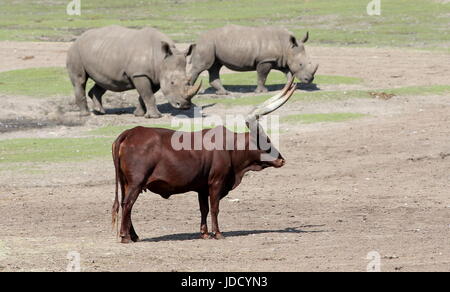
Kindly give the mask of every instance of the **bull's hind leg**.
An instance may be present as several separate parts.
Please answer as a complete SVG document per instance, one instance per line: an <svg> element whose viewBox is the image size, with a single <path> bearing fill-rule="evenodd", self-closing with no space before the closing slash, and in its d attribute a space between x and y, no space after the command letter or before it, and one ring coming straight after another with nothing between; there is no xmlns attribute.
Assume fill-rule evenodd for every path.
<svg viewBox="0 0 450 292"><path fill-rule="evenodd" d="M212 221L212 229L213 235L215 239L223 239L225 238L221 232L219 228L218 218L219 212L219 206L221 198L225 197L228 193L225 189L223 185L219 183L220 184L215 184L211 185L209 190L210 196L211 215Z"/></svg>
<svg viewBox="0 0 450 292"><path fill-rule="evenodd" d="M219 95L226 95L230 93L224 88L220 79L220 69L222 68L222 64L216 62L212 67L208 70L209 74L210 85L214 88L216 89L216 94Z"/></svg>
<svg viewBox="0 0 450 292"><path fill-rule="evenodd" d="M124 243L136 242L139 239L135 231L132 223L131 216L132 208L138 197L141 191L141 188L137 186L127 186L125 189L125 195L122 200L122 222L121 226L120 235L122 239L121 242Z"/></svg>
<svg viewBox="0 0 450 292"><path fill-rule="evenodd" d="M102 97L106 91L107 90L103 88L96 84L95 84L89 92L88 94L89 96L92 100L94 104L94 113L97 114L105 114L106 112L103 107L102 104Z"/></svg>

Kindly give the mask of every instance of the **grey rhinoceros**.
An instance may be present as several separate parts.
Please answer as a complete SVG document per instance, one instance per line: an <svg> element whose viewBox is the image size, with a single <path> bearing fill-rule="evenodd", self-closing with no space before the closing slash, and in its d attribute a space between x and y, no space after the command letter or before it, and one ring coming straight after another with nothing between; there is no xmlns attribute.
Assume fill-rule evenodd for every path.
<svg viewBox="0 0 450 292"><path fill-rule="evenodd" d="M289 80L293 75L304 83L311 83L319 65L312 63L305 50L304 43L308 41L309 33L299 42L293 34L284 28L276 27L249 27L234 25L227 26L211 30L201 35L194 48L191 59L190 78L190 84L193 85L202 71L208 70L211 86L217 90L217 94L228 94L221 83L219 72L223 65L234 71L257 71L258 77L258 85L255 92L266 92L265 83L268 75L272 69L283 71Z"/></svg>
<svg viewBox="0 0 450 292"><path fill-rule="evenodd" d="M134 115L149 118L157 118L162 117L156 106L154 94L160 89L173 107L181 109L187 109L191 107L191 100L197 93L201 86L191 86L186 75L186 57L191 54L193 46L190 46L186 52L178 52L172 40L162 33L153 28L131 29L118 26L110 26L89 30L80 36L69 49L67 59L67 67L70 78L75 90L75 100L80 109L82 115L89 115L85 91L87 79L91 79L96 83L88 94L94 102L94 112L101 114L105 113L102 103L102 97L106 90L120 92L137 88L139 95L139 102Z"/></svg>

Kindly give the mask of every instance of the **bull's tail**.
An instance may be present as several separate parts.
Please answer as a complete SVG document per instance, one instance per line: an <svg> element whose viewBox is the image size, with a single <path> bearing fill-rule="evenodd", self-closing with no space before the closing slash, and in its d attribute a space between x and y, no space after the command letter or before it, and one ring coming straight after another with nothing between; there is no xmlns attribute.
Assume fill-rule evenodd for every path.
<svg viewBox="0 0 450 292"><path fill-rule="evenodd" d="M112 153L115 169L115 198L114 203L112 209L112 227L114 231L114 227L116 228L117 238L119 235L119 219L118 221L119 214L120 204L118 196L119 188L119 184L121 184L120 173L120 165L119 154L120 144L124 141L126 137L125 132L120 135L112 145Z"/></svg>

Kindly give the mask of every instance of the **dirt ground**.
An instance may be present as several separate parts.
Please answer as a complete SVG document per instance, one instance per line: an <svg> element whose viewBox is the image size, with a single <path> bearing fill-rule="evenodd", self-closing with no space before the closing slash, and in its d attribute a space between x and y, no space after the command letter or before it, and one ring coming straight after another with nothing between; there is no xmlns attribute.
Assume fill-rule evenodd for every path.
<svg viewBox="0 0 450 292"><path fill-rule="evenodd" d="M248 174L241 185L222 201L219 220L226 239L221 241L197 239L200 219L196 194L177 195L167 201L149 192L140 196L133 211L133 222L142 241L131 245L120 245L110 227L110 211L114 195L114 169L111 160L80 162L50 163L38 166L42 171L23 170L1 170L0 175L0 205L2 234L0 238L0 271L65 271L69 261L68 252L80 252L82 271L365 271L370 261L366 255L374 251L381 255L381 271L450 271L450 96L397 96L389 100L365 99L320 102L294 102L277 112L280 116L295 113L355 112L369 114L365 118L339 123L283 125L279 150L287 160L286 167ZM368 49L311 47L309 53L321 64L319 73L361 77L365 83L347 88L385 88L418 85L448 84L450 73L449 56L442 53L381 48ZM0 139L28 137L77 137L86 131L106 125L151 123L128 112L121 115L92 116L81 120L67 98L37 99L21 96L2 96L0 119L56 120L54 127L0 133ZM41 66L63 66L68 44L0 42L0 71ZM107 96L106 107L130 107L135 101L135 92ZM205 109L205 114L245 113L250 107L226 107L217 105ZM168 109L165 116L154 123L171 123ZM25 56L35 56L23 61Z"/></svg>

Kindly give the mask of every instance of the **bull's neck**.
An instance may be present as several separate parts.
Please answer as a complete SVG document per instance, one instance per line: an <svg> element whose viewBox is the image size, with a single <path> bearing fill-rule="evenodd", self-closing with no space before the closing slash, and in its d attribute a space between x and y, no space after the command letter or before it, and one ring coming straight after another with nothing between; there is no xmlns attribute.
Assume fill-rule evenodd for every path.
<svg viewBox="0 0 450 292"><path fill-rule="evenodd" d="M261 151L254 149L254 146L251 145L251 137L250 133L245 133L241 134L237 134L236 141L240 139L245 139L245 147L239 147L235 141L235 149L232 152L232 161L233 167L236 173L244 172L248 171L261 154Z"/></svg>

